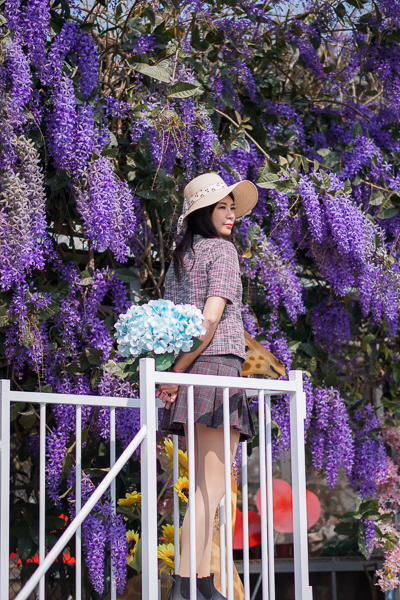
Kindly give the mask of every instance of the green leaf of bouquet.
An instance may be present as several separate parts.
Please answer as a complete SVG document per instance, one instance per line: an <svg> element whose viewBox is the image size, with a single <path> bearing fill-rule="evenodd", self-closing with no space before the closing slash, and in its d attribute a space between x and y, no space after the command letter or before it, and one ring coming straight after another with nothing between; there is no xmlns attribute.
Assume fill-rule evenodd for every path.
<svg viewBox="0 0 400 600"><path fill-rule="evenodd" d="M194 337L193 340L193 344L191 349L190 352L194 352L202 345L203 341L198 338Z"/></svg>
<svg viewBox="0 0 400 600"><path fill-rule="evenodd" d="M166 353L168 354L156 355L155 359L156 369L158 371L164 371L170 368L172 364L173 364L175 359L175 355L172 353Z"/></svg>
<svg viewBox="0 0 400 600"><path fill-rule="evenodd" d="M135 62L133 58L129 58L128 62L133 69L138 72L142 74L146 75L155 79L162 82L169 83L171 78L171 73L170 69L159 67L161 66L152 66L145 63L139 63Z"/></svg>
<svg viewBox="0 0 400 600"><path fill-rule="evenodd" d="M171 98L187 98L195 95L202 92L198 85L184 82L178 82L173 85L168 89L167 96Z"/></svg>

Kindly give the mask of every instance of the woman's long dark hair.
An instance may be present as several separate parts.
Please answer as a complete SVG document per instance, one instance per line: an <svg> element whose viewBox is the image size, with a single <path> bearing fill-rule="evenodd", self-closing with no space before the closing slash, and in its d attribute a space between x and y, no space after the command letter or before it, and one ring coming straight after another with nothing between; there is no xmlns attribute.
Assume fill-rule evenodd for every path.
<svg viewBox="0 0 400 600"><path fill-rule="evenodd" d="M187 218L187 228L181 240L177 245L173 255L174 273L179 282L183 264L183 254L191 248L193 252L193 239L196 234L208 239L213 238L220 238L227 239L233 243L235 242L232 234L227 238L218 233L213 223L211 216L218 202L197 210L189 214ZM233 199L233 194L228 195Z"/></svg>

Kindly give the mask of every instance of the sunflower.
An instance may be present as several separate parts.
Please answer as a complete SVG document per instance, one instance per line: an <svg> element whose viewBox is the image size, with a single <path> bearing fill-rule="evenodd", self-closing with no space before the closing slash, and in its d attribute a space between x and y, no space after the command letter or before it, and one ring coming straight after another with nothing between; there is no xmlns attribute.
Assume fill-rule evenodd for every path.
<svg viewBox="0 0 400 600"><path fill-rule="evenodd" d="M174 543L174 525L167 524L167 525L162 526L163 534L163 539L168 543ZM179 535L181 540L181 530L182 528L179 529Z"/></svg>
<svg viewBox="0 0 400 600"><path fill-rule="evenodd" d="M178 452L179 472L181 477L188 477L188 460L187 453L180 449L179 448ZM171 462L170 461L169 467L173 470L173 441L168 438L164 439L165 450L167 455Z"/></svg>
<svg viewBox="0 0 400 600"><path fill-rule="evenodd" d="M141 494L135 491L132 493L127 493L125 498L121 499L118 500L118 505L130 507L135 504L140 504L141 502Z"/></svg>
<svg viewBox="0 0 400 600"><path fill-rule="evenodd" d="M170 543L158 546L158 558L166 564L161 568L160 572L161 572L168 567L173 571L175 567L175 549L174 544Z"/></svg>
<svg viewBox="0 0 400 600"><path fill-rule="evenodd" d="M178 495L183 501L187 503L188 501L188 495L185 495L184 490L189 490L189 481L187 477L180 477L177 481L174 487Z"/></svg>
<svg viewBox="0 0 400 600"><path fill-rule="evenodd" d="M129 543L128 546L128 551L127 564L130 565L134 558L136 552L137 544L139 540L139 533L134 531L135 530L130 530L126 532L126 537Z"/></svg>

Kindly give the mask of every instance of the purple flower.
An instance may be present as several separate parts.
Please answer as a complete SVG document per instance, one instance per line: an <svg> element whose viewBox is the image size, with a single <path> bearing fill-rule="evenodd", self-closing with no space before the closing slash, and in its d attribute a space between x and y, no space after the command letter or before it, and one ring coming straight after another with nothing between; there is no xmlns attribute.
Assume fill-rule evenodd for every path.
<svg viewBox="0 0 400 600"><path fill-rule="evenodd" d="M349 479L349 483L359 494L363 499L376 494L379 477L383 477L387 470L387 465L386 454L381 434L379 431L379 422L371 405L367 405L355 410L353 417L353 427L355 442L355 450L353 467Z"/></svg>
<svg viewBox="0 0 400 600"><path fill-rule="evenodd" d="M96 250L111 248L118 261L124 262L127 258L128 249L134 234L136 220L133 197L128 185L117 178L114 173L110 161L105 157L101 157L85 168L82 178L83 186L75 189L78 209L84 221L86 237L91 240Z"/></svg>
<svg viewBox="0 0 400 600"><path fill-rule="evenodd" d="M311 327L316 343L324 348L327 352L334 353L339 353L344 345L350 340L350 326L349 313L340 301L333 301L329 305L325 299L320 304L315 306L311 314Z"/></svg>

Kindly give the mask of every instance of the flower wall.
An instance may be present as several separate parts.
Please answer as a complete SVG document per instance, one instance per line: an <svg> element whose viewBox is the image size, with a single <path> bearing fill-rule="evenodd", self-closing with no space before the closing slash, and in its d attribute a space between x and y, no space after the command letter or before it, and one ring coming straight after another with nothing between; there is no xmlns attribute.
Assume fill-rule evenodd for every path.
<svg viewBox="0 0 400 600"><path fill-rule="evenodd" d="M362 0L296 3L237 0L230 2L145 2L85 3L6 0L0 8L0 370L16 389L69 393L131 396L137 393L134 365L124 362L117 352L114 324L132 303L131 287L140 287L143 300L162 298L165 273L171 259L185 182L204 171L217 170L228 184L247 177L259 186L260 202L236 227L236 242L243 256L243 316L246 329L289 367L304 369L307 400L306 441L313 465L334 487L339 466L345 467L349 482L361 499L348 533L359 537L360 548L368 555L374 543L384 547L388 564L397 565L398 541L392 507L373 504L381 486L389 486L399 476L395 450L388 456L388 432L398 430L400 366L397 336L400 302L399 56L400 42L397 2L384 0L370 4ZM138 568L136 531L125 538L127 516L120 505L115 516L106 496L84 524L84 550L92 587L100 594L104 588L104 570L112 553L119 591ZM38 466L38 417L32 405L13 410L13 484L29 469L25 500L17 494L12 502L12 546L25 562L37 552L34 530L37 506L27 500L37 491L34 477ZM74 515L74 410L60 405L48 418L47 457L48 511L53 516ZM83 496L90 494L107 468L110 411L86 408L83 415L84 453ZM289 450L289 416L287 398L274 398L274 454ZM117 410L118 449L124 448L139 427L138 413ZM138 460L129 463L117 484L119 497L138 492ZM379 573L382 588L395 586L394 566ZM159 511L168 522L168 497Z"/></svg>

